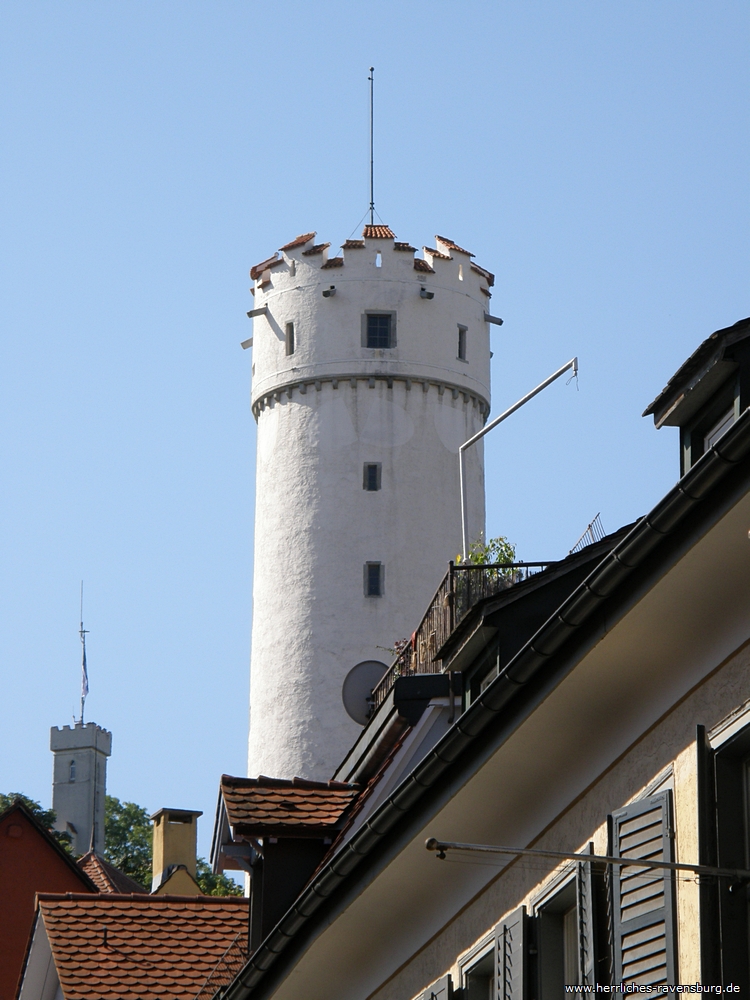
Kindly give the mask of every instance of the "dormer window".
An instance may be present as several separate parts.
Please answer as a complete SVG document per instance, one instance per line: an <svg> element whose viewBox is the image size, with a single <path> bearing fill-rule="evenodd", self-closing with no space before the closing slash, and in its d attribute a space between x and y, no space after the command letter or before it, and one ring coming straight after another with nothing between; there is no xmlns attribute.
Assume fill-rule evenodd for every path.
<svg viewBox="0 0 750 1000"><path fill-rule="evenodd" d="M735 418L735 411L733 405L707 432L704 437L704 452L711 448L734 422Z"/></svg>

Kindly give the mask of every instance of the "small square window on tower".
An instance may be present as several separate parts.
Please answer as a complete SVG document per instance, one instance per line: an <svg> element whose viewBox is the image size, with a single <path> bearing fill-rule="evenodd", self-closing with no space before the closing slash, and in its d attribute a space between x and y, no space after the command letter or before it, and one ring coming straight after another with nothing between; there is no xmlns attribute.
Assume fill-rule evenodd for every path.
<svg viewBox="0 0 750 1000"><path fill-rule="evenodd" d="M366 597L379 597L383 596L383 590L384 568L381 562L367 562L364 567L364 588Z"/></svg>
<svg viewBox="0 0 750 1000"><path fill-rule="evenodd" d="M372 349L387 349L395 347L395 313L375 312L368 312L363 317L363 346Z"/></svg>
<svg viewBox="0 0 750 1000"><path fill-rule="evenodd" d="M374 492L381 489L381 463L365 463L363 469L363 489L370 492Z"/></svg>
<svg viewBox="0 0 750 1000"><path fill-rule="evenodd" d="M467 328L459 325L458 328L458 347L457 358L463 361L467 361Z"/></svg>
<svg viewBox="0 0 750 1000"><path fill-rule="evenodd" d="M290 322L286 324L285 333L285 352L286 356L294 355L295 350L295 338L294 323Z"/></svg>

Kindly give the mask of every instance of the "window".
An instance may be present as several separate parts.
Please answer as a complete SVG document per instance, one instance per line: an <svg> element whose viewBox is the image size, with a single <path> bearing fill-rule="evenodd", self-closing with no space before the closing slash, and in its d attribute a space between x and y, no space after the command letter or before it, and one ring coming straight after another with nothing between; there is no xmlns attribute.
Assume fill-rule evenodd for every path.
<svg viewBox="0 0 750 1000"><path fill-rule="evenodd" d="M76 778L76 762L74 759L70 761L69 770L69 782L75 782Z"/></svg>
<svg viewBox="0 0 750 1000"><path fill-rule="evenodd" d="M735 418L734 405L706 432L704 439L704 451L709 450L733 423Z"/></svg>
<svg viewBox="0 0 750 1000"><path fill-rule="evenodd" d="M381 490L381 463L365 463L363 470L363 489L370 492Z"/></svg>
<svg viewBox="0 0 750 1000"><path fill-rule="evenodd" d="M365 596L370 597L379 597L383 596L383 586L384 568L381 562L366 562L364 569Z"/></svg>
<svg viewBox="0 0 750 1000"><path fill-rule="evenodd" d="M396 341L396 333L395 312L368 312L363 317L363 346L372 349L385 349L394 348Z"/></svg>
<svg viewBox="0 0 750 1000"><path fill-rule="evenodd" d="M294 355L295 349L295 341L294 324L290 322L286 324L285 335L285 352L286 356Z"/></svg>
<svg viewBox="0 0 750 1000"><path fill-rule="evenodd" d="M494 1000L494 987L495 983L494 972L494 951L490 951L468 969L465 974L465 983L464 994L465 1000Z"/></svg>
<svg viewBox="0 0 750 1000"><path fill-rule="evenodd" d="M376 253L375 263L376 267L381 267L382 265L382 256L380 252Z"/></svg>
<svg viewBox="0 0 750 1000"><path fill-rule="evenodd" d="M458 328L458 350L457 357L459 360L466 361L467 357L466 347L467 335L467 328L459 325Z"/></svg>
<svg viewBox="0 0 750 1000"><path fill-rule="evenodd" d="M578 928L576 898L576 882L574 877L568 881L553 897L540 908L537 918L538 924L538 950L540 995L543 1000L557 1000L565 995L564 986L579 984L578 955Z"/></svg>

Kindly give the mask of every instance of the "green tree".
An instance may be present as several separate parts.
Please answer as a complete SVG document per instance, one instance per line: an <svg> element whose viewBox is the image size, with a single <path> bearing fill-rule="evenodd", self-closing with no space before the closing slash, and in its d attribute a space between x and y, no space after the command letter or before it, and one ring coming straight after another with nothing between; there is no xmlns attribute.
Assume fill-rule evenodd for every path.
<svg viewBox="0 0 750 1000"><path fill-rule="evenodd" d="M152 879L152 829L147 811L133 802L122 802L116 797L107 795L105 801L105 843L104 856L110 863L149 890Z"/></svg>
<svg viewBox="0 0 750 1000"><path fill-rule="evenodd" d="M485 544L481 538L470 545L469 551L465 560L460 555L456 558L458 563L464 562L476 565L496 565L511 564L516 561L516 547L504 535L489 539Z"/></svg>
<svg viewBox="0 0 750 1000"><path fill-rule="evenodd" d="M72 855L72 840L68 833L52 829L56 819L56 813L51 809L44 810L40 803L18 792L8 793L0 793L0 814L10 807L17 801L21 802L60 845L65 850Z"/></svg>
<svg viewBox="0 0 750 1000"><path fill-rule="evenodd" d="M197 859L197 875L196 880L203 894L213 896L243 896L243 888L232 879L222 873L214 875L208 862L202 858Z"/></svg>

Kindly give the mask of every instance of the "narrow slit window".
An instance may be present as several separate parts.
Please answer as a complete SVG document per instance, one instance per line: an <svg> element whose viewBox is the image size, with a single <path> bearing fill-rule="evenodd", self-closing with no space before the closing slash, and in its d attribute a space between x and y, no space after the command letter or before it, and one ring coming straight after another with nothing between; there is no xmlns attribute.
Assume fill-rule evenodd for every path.
<svg viewBox="0 0 750 1000"><path fill-rule="evenodd" d="M369 562L365 564L365 596L370 597L381 597L383 594L383 565L379 562Z"/></svg>
<svg viewBox="0 0 750 1000"><path fill-rule="evenodd" d="M381 489L381 463L365 463L363 471L363 489L372 493Z"/></svg>
<svg viewBox="0 0 750 1000"><path fill-rule="evenodd" d="M460 281L463 281L464 279L463 269L463 265L459 263L458 273L458 277Z"/></svg>
<svg viewBox="0 0 750 1000"><path fill-rule="evenodd" d="M71 759L69 767L69 782L75 782L76 778L76 761Z"/></svg>
<svg viewBox="0 0 750 1000"><path fill-rule="evenodd" d="M295 350L295 338L294 323L290 322L286 324L285 335L285 352L286 356L294 355Z"/></svg>
<svg viewBox="0 0 750 1000"><path fill-rule="evenodd" d="M375 266L377 267L381 267L382 265L382 256L380 252L377 252L376 255L375 262Z"/></svg>
<svg viewBox="0 0 750 1000"><path fill-rule="evenodd" d="M467 361L467 328L459 325L458 330L458 349L457 358L463 361Z"/></svg>
<svg viewBox="0 0 750 1000"><path fill-rule="evenodd" d="M391 314L368 313L366 317L366 347L372 349L387 349L393 346L392 341L392 318Z"/></svg>

